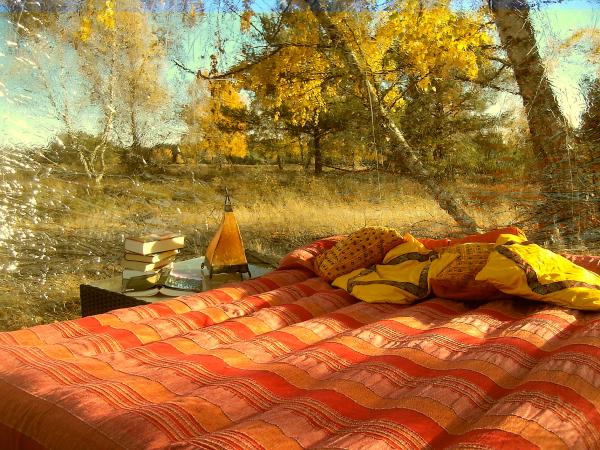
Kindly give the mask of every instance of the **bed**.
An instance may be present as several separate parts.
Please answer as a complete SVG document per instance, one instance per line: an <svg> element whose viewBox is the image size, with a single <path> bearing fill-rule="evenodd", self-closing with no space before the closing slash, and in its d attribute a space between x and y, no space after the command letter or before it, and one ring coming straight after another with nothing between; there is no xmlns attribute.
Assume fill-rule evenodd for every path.
<svg viewBox="0 0 600 450"><path fill-rule="evenodd" d="M191 296L0 334L0 449L171 449L348 448L591 449L600 448L600 314L521 300L468 303L435 298L409 305L364 303L323 281L312 272L312 260L336 242L334 238L321 240L290 253L276 270L259 278Z"/></svg>

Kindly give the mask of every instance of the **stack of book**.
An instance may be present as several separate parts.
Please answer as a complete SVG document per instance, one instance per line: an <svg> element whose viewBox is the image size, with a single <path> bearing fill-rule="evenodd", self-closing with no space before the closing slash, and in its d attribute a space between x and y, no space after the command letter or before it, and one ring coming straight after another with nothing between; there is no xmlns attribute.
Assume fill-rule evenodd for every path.
<svg viewBox="0 0 600 450"><path fill-rule="evenodd" d="M124 243L125 253L122 263L124 268L123 273L123 280L127 279L150 274L155 273L172 265L179 251L184 245L184 236L178 233L166 232L159 234L150 234L137 237L132 237L126 238Z"/></svg>

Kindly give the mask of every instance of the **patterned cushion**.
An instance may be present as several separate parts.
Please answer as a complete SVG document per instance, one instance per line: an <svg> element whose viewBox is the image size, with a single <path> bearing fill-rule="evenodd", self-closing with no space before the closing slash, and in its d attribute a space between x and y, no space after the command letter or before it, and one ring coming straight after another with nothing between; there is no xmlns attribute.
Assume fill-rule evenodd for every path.
<svg viewBox="0 0 600 450"><path fill-rule="evenodd" d="M485 266L477 276L476 280L489 282L505 293L533 300L547 302L574 309L591 310L600 310L600 276L573 263L561 256L517 236L511 235L501 235Z"/></svg>
<svg viewBox="0 0 600 450"><path fill-rule="evenodd" d="M351 234L347 238L340 241L329 250L315 258L314 269L319 276L329 282L342 275L347 274L358 268L367 268L382 261L386 253L394 247L403 242L402 238L396 230L385 227L365 227Z"/></svg>
<svg viewBox="0 0 600 450"><path fill-rule="evenodd" d="M436 253L427 249L420 243L409 235L404 238L408 241L395 247L385 255L383 263L367 269L362 268L337 278L333 281L333 286L339 287L361 300L372 303L386 303L409 304L428 296L430 292L428 281L428 273L431 263L431 258L436 258Z"/></svg>
<svg viewBox="0 0 600 450"><path fill-rule="evenodd" d="M478 281L474 278L483 269L496 244L486 243L467 243L446 248L439 251L439 258L432 263L429 280L431 288L435 296L449 299L468 300L479 300L486 301L508 297L487 281Z"/></svg>

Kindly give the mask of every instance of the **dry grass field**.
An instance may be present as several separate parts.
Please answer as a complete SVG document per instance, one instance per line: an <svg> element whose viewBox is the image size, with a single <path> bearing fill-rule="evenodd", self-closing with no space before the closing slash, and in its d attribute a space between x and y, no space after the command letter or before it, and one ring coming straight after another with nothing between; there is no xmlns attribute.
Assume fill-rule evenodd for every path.
<svg viewBox="0 0 600 450"><path fill-rule="evenodd" d="M0 330L10 330L58 320L74 318L79 315L79 284L119 274L124 236L166 229L185 233L187 243L182 258L202 255L221 218L224 188L228 186L246 247L259 253L279 258L292 249L324 236L351 232L365 225L385 225L420 236L443 236L460 234L450 217L413 182L389 174L329 172L318 178L293 166L281 171L274 167L260 166L232 166L221 168L203 166L192 169L172 166L166 173L135 178L124 176L108 176L99 186L81 176L67 173L15 174L9 181L20 188L12 199L11 215L4 218L0 244L0 259L4 261L0 275ZM467 193L466 208L486 229L519 221L520 212L503 193L514 194L514 186L480 182L468 184L456 182L446 188Z"/></svg>

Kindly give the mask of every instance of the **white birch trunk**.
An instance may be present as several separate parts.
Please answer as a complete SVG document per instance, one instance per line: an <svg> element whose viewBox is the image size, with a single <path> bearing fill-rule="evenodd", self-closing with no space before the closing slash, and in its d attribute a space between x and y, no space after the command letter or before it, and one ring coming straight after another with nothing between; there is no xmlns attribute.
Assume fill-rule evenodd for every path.
<svg viewBox="0 0 600 450"><path fill-rule="evenodd" d="M357 55L321 4L319 0L304 0L328 35L330 39L342 52L350 69L358 79L362 81L363 90L366 97L370 97L374 104L373 111L376 117L385 127L389 131L389 136L395 144L395 150L400 156L406 168L410 173L427 191L435 200L457 223L465 232L474 232L479 230L477 223L464 209L450 193L441 186L430 174L418 157L417 152L409 146L401 131L391 118L379 99L377 88L367 71L361 64Z"/></svg>

